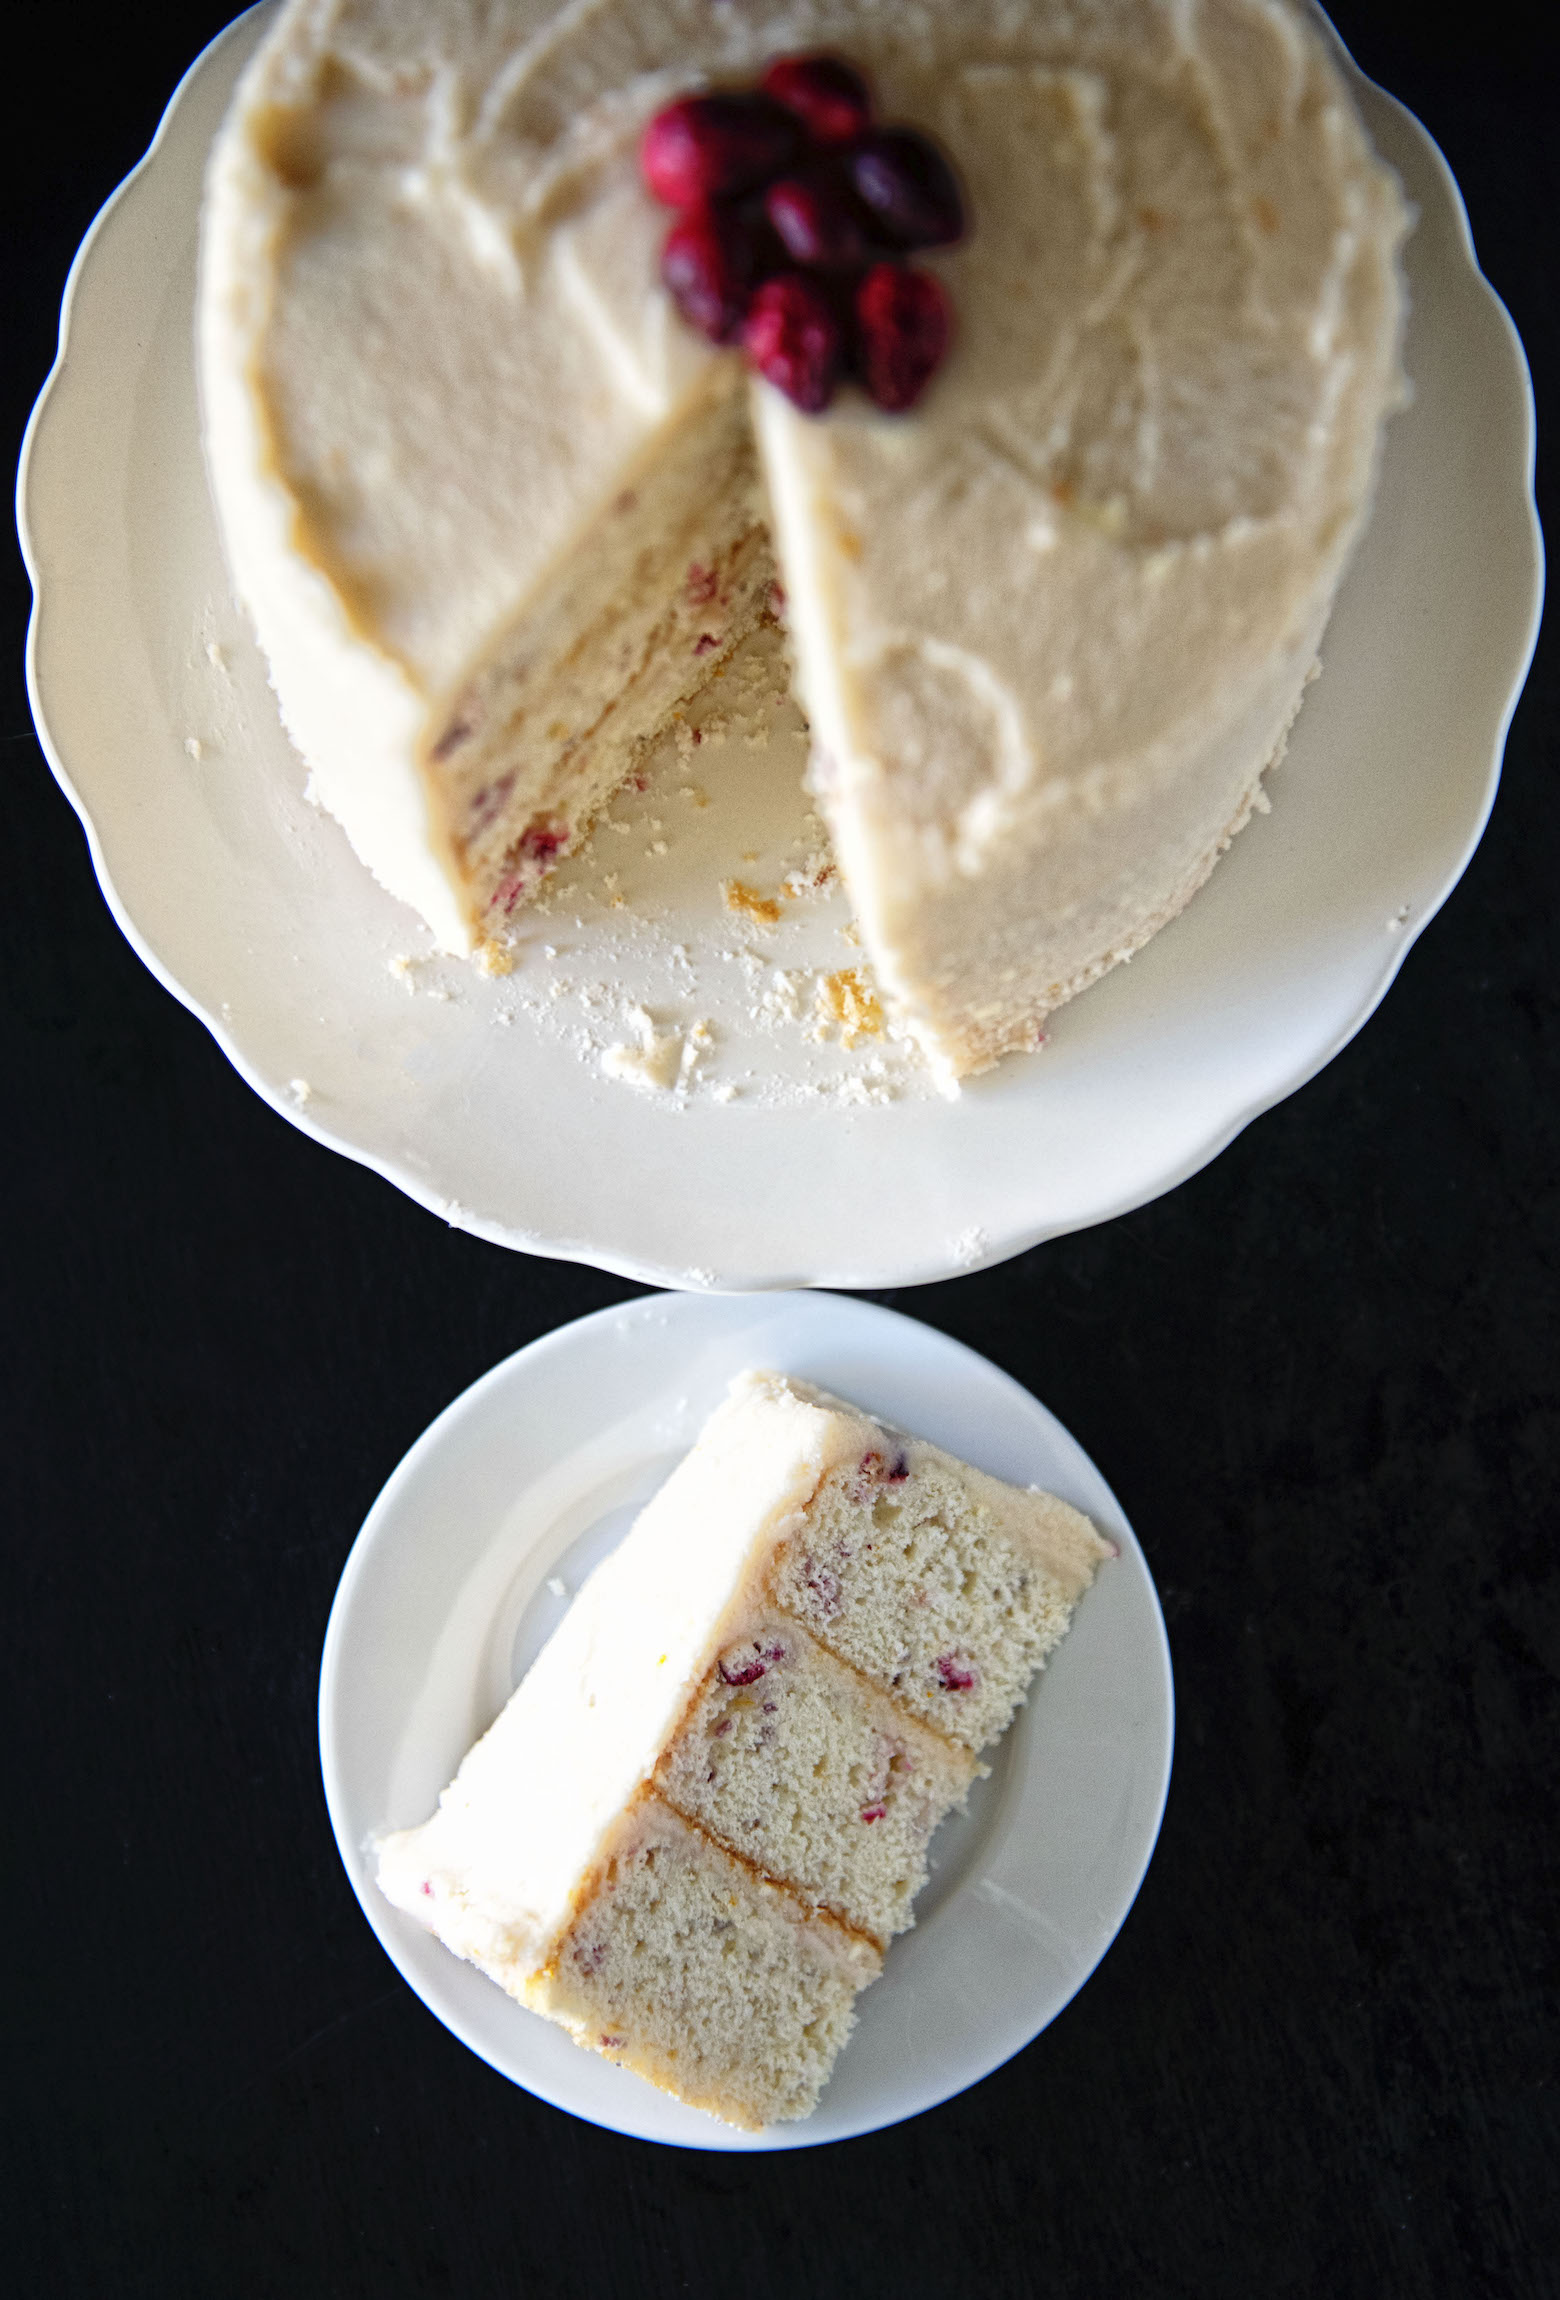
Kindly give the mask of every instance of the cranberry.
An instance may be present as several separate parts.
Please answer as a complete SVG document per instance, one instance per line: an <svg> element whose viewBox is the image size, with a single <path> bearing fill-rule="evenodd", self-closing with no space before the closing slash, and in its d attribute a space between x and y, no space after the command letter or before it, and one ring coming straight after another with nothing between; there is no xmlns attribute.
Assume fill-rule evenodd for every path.
<svg viewBox="0 0 1560 2300"><path fill-rule="evenodd" d="M447 729L432 749L431 756L434 762L443 762L467 741L475 731L475 723L469 719L462 717L456 719Z"/></svg>
<svg viewBox="0 0 1560 2300"><path fill-rule="evenodd" d="M851 155L851 174L856 193L870 212L877 233L895 246L910 249L949 245L961 238L965 229L964 205L958 183L947 160L931 140L912 128L889 128L866 135Z"/></svg>
<svg viewBox="0 0 1560 2300"><path fill-rule="evenodd" d="M567 845L568 831L566 827L534 821L523 834L518 844L518 856L521 860L538 864L545 868L550 867L557 856Z"/></svg>
<svg viewBox="0 0 1560 2300"><path fill-rule="evenodd" d="M918 400L946 352L951 332L951 314L945 291L934 275L901 265L882 262L867 273L856 292L856 368L865 387L876 404L890 413L906 411Z"/></svg>
<svg viewBox="0 0 1560 2300"><path fill-rule="evenodd" d="M829 269L854 267L868 261L871 252L861 217L843 170L819 167L775 181L765 195L765 210L769 223L788 256L797 264Z"/></svg>
<svg viewBox="0 0 1560 2300"><path fill-rule="evenodd" d="M825 54L781 58L768 68L761 83L764 90L801 119L816 142L828 144L849 141L869 127L872 109L870 93L863 77L846 62Z"/></svg>
<svg viewBox="0 0 1560 2300"><path fill-rule="evenodd" d="M944 1655L938 1659L936 1666L942 1689L951 1692L961 1692L972 1688L976 1681L974 1671L951 1655Z"/></svg>
<svg viewBox="0 0 1560 2300"><path fill-rule="evenodd" d="M651 194L665 205L682 208L713 198L736 195L760 185L788 166L800 146L801 132L796 116L768 95L731 93L686 97L657 113L644 131L640 152L642 175Z"/></svg>
<svg viewBox="0 0 1560 2300"><path fill-rule="evenodd" d="M880 1802L862 1809L860 1816L863 1823L871 1824L885 1817L887 1810L886 1804Z"/></svg>
<svg viewBox="0 0 1560 2300"><path fill-rule="evenodd" d="M712 341L733 341L740 331L755 273L756 255L753 232L747 220L732 209L706 204L694 207L673 225L663 246L661 277L682 315Z"/></svg>
<svg viewBox="0 0 1560 2300"><path fill-rule="evenodd" d="M741 336L752 365L804 413L819 413L829 404L841 367L844 333L820 286L797 273L784 273L760 286L753 297Z"/></svg>
<svg viewBox="0 0 1560 2300"><path fill-rule="evenodd" d="M492 824L502 812L514 785L517 770L512 769L493 783L482 787L468 803L467 840L476 838Z"/></svg>
<svg viewBox="0 0 1560 2300"><path fill-rule="evenodd" d="M778 1642L760 1649L755 1639L752 1659L742 1658L734 1652L730 1657L722 1656L718 1662L718 1673L727 1685L742 1687L754 1683L765 1675L769 1666L786 1660L786 1648Z"/></svg>

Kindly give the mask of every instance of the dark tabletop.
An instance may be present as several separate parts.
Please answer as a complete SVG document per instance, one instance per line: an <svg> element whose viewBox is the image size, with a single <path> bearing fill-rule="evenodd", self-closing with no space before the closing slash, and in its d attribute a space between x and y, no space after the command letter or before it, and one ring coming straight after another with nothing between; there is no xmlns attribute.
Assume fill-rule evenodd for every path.
<svg viewBox="0 0 1560 2300"><path fill-rule="evenodd" d="M14 554L5 573L3 1035L6 1759L4 2198L0 2239L8 2289L23 2294L878 2295L1360 2295L1405 2300L1560 2291L1555 1996L1560 1192L1556 650L1542 649L1513 729L1490 832L1374 1021L1320 1077L1158 1204L980 1275L884 1298L990 1354L1055 1409L1113 1481L1159 1579L1177 1671L1179 1738L1165 1831L1140 1899L1097 1976L1043 2036L984 2084L915 2122L833 2149L743 2158L664 2151L589 2128L515 2090L450 2038L393 1973L348 1891L322 1804L314 1722L320 1640L342 1561L381 1482L436 1410L517 1345L637 1289L614 1278L477 1244L273 1116L122 941L96 888L81 831L32 738L21 670L27 587ZM12 442L49 364L66 266L95 209L140 154L181 71L225 17L223 0L133 8L12 0L5 23L38 43L6 76L3 375ZM1556 379L1554 56L1540 8L1466 7L1438 31L1421 10L1348 0L1335 13L1360 62L1423 117L1461 180L1483 264L1524 333L1543 404Z"/></svg>

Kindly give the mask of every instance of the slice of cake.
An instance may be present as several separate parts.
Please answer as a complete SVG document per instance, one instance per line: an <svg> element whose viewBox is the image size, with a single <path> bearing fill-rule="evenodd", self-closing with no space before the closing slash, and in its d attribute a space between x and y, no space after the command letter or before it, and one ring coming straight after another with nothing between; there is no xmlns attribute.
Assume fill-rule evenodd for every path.
<svg viewBox="0 0 1560 2300"><path fill-rule="evenodd" d="M561 2023L575 2039L692 2103L747 2129L809 2113L852 2024L854 1995L878 1974L890 1937L910 1925L933 1831L979 1773L978 1751L1002 1732L1110 1546L1065 1502L1008 1486L801 1383L770 1374L745 1374L612 1557L595 1571L499 1718L467 1756L428 1823L380 1840L378 1881L388 1897L526 2005Z"/></svg>
<svg viewBox="0 0 1560 2300"><path fill-rule="evenodd" d="M877 983L946 1082L1033 1042L1044 1014L1138 947L1185 903L1250 813L1296 710L1373 487L1384 418L1398 400L1403 205L1315 28L1275 0L978 0L916 9L867 0L595 0L289 0L246 75L212 160L203 230L198 340L208 464L230 561L313 787L370 867L456 951L489 946L682 704L783 594L817 789ZM859 345L856 384L813 414L686 324L661 276L668 217L640 181L644 129L688 90L748 88L798 44L833 52L866 78L880 119L929 133L962 181L968 234L917 257L917 284L945 360L908 411ZM760 362L807 402L779 337Z"/></svg>

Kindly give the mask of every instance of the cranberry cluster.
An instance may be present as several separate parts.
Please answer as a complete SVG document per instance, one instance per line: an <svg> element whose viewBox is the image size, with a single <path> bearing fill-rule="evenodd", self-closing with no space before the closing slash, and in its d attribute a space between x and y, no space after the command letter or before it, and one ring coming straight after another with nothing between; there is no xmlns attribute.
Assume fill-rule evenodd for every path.
<svg viewBox="0 0 1560 2300"><path fill-rule="evenodd" d="M967 228L963 199L948 160L929 138L911 127L873 125L871 96L862 75L837 57L815 55L781 58L767 69L757 90L685 97L655 115L643 136L640 166L654 198L680 211L663 247L662 277L683 316L716 343L741 343L755 368L807 413L822 412L840 380L851 375L885 411L902 412L917 401L946 352L952 325L947 295L939 279L905 260L915 250L953 245Z"/></svg>

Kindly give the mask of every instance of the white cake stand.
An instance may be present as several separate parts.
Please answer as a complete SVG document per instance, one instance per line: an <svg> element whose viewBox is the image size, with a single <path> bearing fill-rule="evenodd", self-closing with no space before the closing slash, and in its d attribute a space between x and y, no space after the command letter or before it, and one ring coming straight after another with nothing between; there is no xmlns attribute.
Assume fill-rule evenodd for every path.
<svg viewBox="0 0 1560 2300"><path fill-rule="evenodd" d="M655 815L621 831L639 933L619 933L598 879L564 887L564 908L532 925L519 970L502 983L433 962L418 924L359 867L336 827L309 806L255 649L228 589L203 476L192 365L192 300L202 165L235 77L265 24L260 8L222 34L184 80L146 158L93 226L66 290L60 357L31 423L20 482L20 522L37 601L28 660L35 713L54 770L81 815L113 914L158 978L203 1020L246 1080L297 1126L376 1170L445 1220L498 1243L684 1289L905 1285L983 1266L1150 1200L1200 1168L1251 1119L1310 1078L1361 1027L1468 861L1492 803L1506 727L1533 645L1541 586L1529 379L1510 320L1477 269L1457 189L1429 136L1394 100L1353 74L1368 124L1420 211L1406 259L1414 303L1406 353L1415 404L1392 424L1377 513L1327 632L1324 660L1264 816L1244 833L1193 906L1137 959L1055 1017L1048 1046L939 1101L898 1058L817 1045L796 1019L744 1037L744 1018L779 957L793 974L844 963L837 914L815 908L778 944L736 956L716 885L746 840L774 860L797 828L800 743L770 747L750 835L722 805L655 855ZM612 1044L716 1024L682 1091L640 1092L602 1070Z"/></svg>

